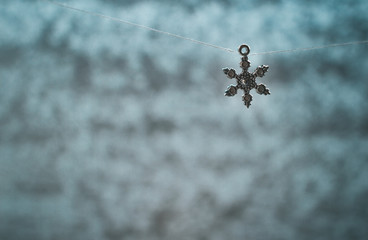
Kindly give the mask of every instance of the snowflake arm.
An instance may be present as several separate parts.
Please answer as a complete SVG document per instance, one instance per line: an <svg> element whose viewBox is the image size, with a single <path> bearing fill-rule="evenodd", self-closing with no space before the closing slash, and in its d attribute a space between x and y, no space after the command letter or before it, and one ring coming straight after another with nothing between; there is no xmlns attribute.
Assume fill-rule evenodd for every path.
<svg viewBox="0 0 368 240"><path fill-rule="evenodd" d="M234 78L238 78L239 77L235 70L234 69L224 68L223 71L225 75L228 75L226 76L230 79Z"/></svg>
<svg viewBox="0 0 368 240"><path fill-rule="evenodd" d="M257 67L255 71L253 73L254 76L257 77L263 77L266 72L268 71L269 67L268 65L262 65L258 67Z"/></svg>
<svg viewBox="0 0 368 240"><path fill-rule="evenodd" d="M231 86L228 86L227 90L226 90L224 95L227 96L233 96L237 94L237 91L238 87L233 85L229 85Z"/></svg>
<svg viewBox="0 0 368 240"><path fill-rule="evenodd" d="M258 94L263 95L261 94L266 95L270 95L270 92L268 88L265 88L267 87L263 84L260 84L256 86L256 90Z"/></svg>

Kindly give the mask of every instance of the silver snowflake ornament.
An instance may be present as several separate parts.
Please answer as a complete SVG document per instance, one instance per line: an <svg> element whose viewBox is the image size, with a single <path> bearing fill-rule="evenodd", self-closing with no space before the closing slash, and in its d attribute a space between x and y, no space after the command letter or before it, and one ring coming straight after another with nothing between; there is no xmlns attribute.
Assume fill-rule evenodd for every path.
<svg viewBox="0 0 368 240"><path fill-rule="evenodd" d="M249 90L256 89L257 93L262 95L269 95L270 93L269 88L268 90L264 84L256 84L256 77L263 77L266 72L267 72L269 67L267 65L263 65L256 68L256 69L253 73L247 72L250 66L250 62L248 60L248 55L251 49L246 45L241 45L239 48L239 53L243 56L240 63L240 67L242 68L242 73L238 75L234 69L224 68L223 71L227 76L227 77L231 79L235 78L238 84L234 85L230 85L225 92L224 96L233 96L237 94L238 89L241 89L245 92L242 98L247 108L251 105L252 97Z"/></svg>

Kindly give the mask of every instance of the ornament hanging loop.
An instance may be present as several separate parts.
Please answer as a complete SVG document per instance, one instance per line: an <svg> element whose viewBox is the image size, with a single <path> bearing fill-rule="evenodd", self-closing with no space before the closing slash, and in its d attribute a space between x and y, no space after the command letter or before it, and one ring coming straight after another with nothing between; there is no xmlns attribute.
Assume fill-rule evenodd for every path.
<svg viewBox="0 0 368 240"><path fill-rule="evenodd" d="M250 49L249 46L244 44L245 45L241 45L238 50L240 54L240 55L245 56L246 56L250 53ZM244 51L245 48L245 53Z"/></svg>

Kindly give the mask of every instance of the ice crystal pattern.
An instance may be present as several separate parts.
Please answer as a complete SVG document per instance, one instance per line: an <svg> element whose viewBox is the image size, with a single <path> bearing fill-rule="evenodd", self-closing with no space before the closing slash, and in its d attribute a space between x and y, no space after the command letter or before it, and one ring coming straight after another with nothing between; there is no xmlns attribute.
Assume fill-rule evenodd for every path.
<svg viewBox="0 0 368 240"><path fill-rule="evenodd" d="M239 48L239 52L242 56L240 64L241 69L242 67L242 73L238 75L234 69L224 68L223 71L227 76L227 77L231 79L235 78L238 84L234 85L230 85L225 92L225 96L233 96L237 94L238 89L244 90L244 94L242 98L247 109L251 104L252 99L252 95L251 95L249 90L256 89L257 93L261 95L270 95L270 92L263 83L257 85L256 80L257 77L263 77L266 72L267 72L269 67L266 65L262 65L256 68L256 69L253 73L247 72L250 66L250 62L248 60L248 55L251 49L246 45L241 45Z"/></svg>

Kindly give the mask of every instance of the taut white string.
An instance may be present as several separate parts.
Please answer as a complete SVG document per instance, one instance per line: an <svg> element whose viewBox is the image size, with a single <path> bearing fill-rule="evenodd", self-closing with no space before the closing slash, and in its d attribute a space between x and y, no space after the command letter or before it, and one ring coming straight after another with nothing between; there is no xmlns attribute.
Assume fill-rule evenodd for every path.
<svg viewBox="0 0 368 240"><path fill-rule="evenodd" d="M356 41L352 42L338 43L320 46L304 48L300 48L285 50L280 50L264 52L256 53L252 53L248 55L268 55L282 53L297 52L301 51L305 51L321 49L335 47L353 45L364 44L368 44L368 40L363 40L365 41Z"/></svg>
<svg viewBox="0 0 368 240"><path fill-rule="evenodd" d="M41 0L48 2L57 6L76 11L98 17L125 24L155 32L157 33L166 35L191 42L202 45L219 49L225 51L234 53L234 50L209 43L201 41L186 37L176 34L164 31L147 26L131 22L117 18L81 9L70 6L66 4L51 0ZM352 45L367 44L368 40L363 40L361 41L357 41L341 43L336 43L332 44L313 47L302 48L298 48L285 50L278 50L263 52L255 53L251 53L248 55L270 55L274 54L285 53L314 50L327 48L345 46Z"/></svg>
<svg viewBox="0 0 368 240"><path fill-rule="evenodd" d="M62 3L50 0L42 0L51 3L58 6L76 11L106 19L130 25L136 27L142 28L147 30L170 36L181 39L193 42L194 43L203 45L223 50L229 52L234 52L234 50L227 48L208 43L190 38L186 37L180 35L167 32L147 26L131 22L113 17L112 17L98 13L76 8Z"/></svg>

